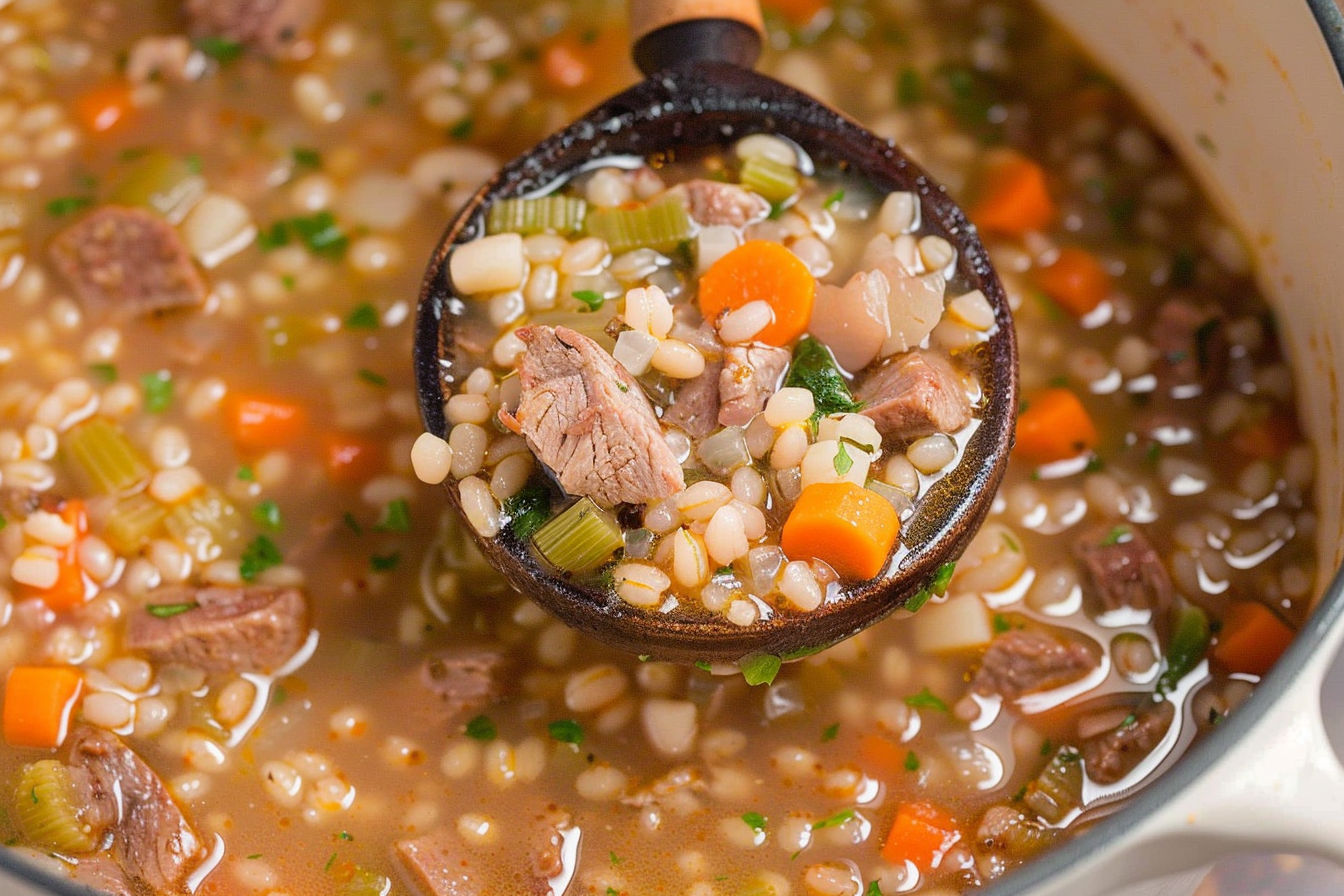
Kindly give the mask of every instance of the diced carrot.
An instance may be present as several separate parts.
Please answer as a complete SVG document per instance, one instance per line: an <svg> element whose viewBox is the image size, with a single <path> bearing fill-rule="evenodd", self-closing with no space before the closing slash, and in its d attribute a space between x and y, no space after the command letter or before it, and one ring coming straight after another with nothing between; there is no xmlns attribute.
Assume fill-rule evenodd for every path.
<svg viewBox="0 0 1344 896"><path fill-rule="evenodd" d="M1019 236L1027 232L1044 229L1055 219L1056 207L1048 192L1044 170L1038 163L1017 153L1005 153L997 158L985 172L979 198L970 208L969 216L980 230L1010 236Z"/></svg>
<svg viewBox="0 0 1344 896"><path fill-rule="evenodd" d="M763 0L762 6L777 12L796 25L804 25L808 23L823 9L829 5L827 0Z"/></svg>
<svg viewBox="0 0 1344 896"><path fill-rule="evenodd" d="M323 444L325 464L329 479L336 483L351 484L365 481L373 477L383 466L387 451L383 443L346 434L332 434L323 439Z"/></svg>
<svg viewBox="0 0 1344 896"><path fill-rule="evenodd" d="M91 131L99 133L108 131L129 116L133 109L130 84L123 80L107 82L92 89L76 99L74 105L80 121Z"/></svg>
<svg viewBox="0 0 1344 896"><path fill-rule="evenodd" d="M59 612L73 609L83 604L92 594L91 583L84 574L78 555L79 540L88 532L87 512L83 501L69 500L63 503L58 512L62 519L75 530L75 537L71 544L59 549L57 561L58 573L54 583L46 588L26 587L26 591L40 598L51 609Z"/></svg>
<svg viewBox="0 0 1344 896"><path fill-rule="evenodd" d="M1035 281L1047 295L1063 308L1078 318L1095 309L1111 292L1111 278L1096 256L1084 249L1076 247L1065 247L1060 250L1056 259L1050 264L1036 271Z"/></svg>
<svg viewBox="0 0 1344 896"><path fill-rule="evenodd" d="M1243 600L1231 603L1224 614L1216 645L1212 649L1211 656L1229 672L1264 675L1285 651L1295 636L1293 629L1268 607L1256 601Z"/></svg>
<svg viewBox="0 0 1344 896"><path fill-rule="evenodd" d="M302 435L307 426L306 412L301 405L286 400L268 396L242 394L233 396L226 402L227 422L234 441L239 447L253 449L266 449L284 446L293 443Z"/></svg>
<svg viewBox="0 0 1344 896"><path fill-rule="evenodd" d="M928 802L901 803L892 827L881 851L882 859L895 865L911 862L922 873L928 873L938 867L947 851L961 839L961 832L954 817L946 811Z"/></svg>
<svg viewBox="0 0 1344 896"><path fill-rule="evenodd" d="M866 733L859 738L859 761L862 768L866 771L882 774L892 774L903 770L908 750L890 739L876 733Z"/></svg>
<svg viewBox="0 0 1344 896"><path fill-rule="evenodd" d="M865 580L877 575L885 566L900 529L899 517L889 502L877 493L850 482L815 483L806 487L799 496L782 529L781 546L790 559L818 559L828 564L844 579Z"/></svg>
<svg viewBox="0 0 1344 896"><path fill-rule="evenodd" d="M1048 389L1032 397L1018 416L1014 453L1033 463L1048 463L1075 457L1095 447L1098 442L1098 434L1092 419L1078 397L1070 389L1059 387Z"/></svg>
<svg viewBox="0 0 1344 896"><path fill-rule="evenodd" d="M1261 460L1275 460L1281 458L1290 448L1301 440L1301 435L1295 419L1290 413L1276 412L1259 421L1240 428L1233 433L1230 441L1234 450L1248 457Z"/></svg>
<svg viewBox="0 0 1344 896"><path fill-rule="evenodd" d="M766 301L773 310L775 320L755 336L759 341L778 346L786 346L802 335L810 322L815 297L816 281L804 263L782 244L761 240L751 240L732 250L715 262L700 279L698 300L704 320L716 323L721 314L756 300Z"/></svg>
<svg viewBox="0 0 1344 896"><path fill-rule="evenodd" d="M15 666L6 678L3 714L3 731L6 742L13 746L55 748L63 742L76 701L81 690L82 676L72 667Z"/></svg>
<svg viewBox="0 0 1344 896"><path fill-rule="evenodd" d="M591 62L580 43L572 37L567 35L558 37L547 44L541 55L541 68L546 84L553 88L564 90L572 90L583 86L592 80L594 72Z"/></svg>

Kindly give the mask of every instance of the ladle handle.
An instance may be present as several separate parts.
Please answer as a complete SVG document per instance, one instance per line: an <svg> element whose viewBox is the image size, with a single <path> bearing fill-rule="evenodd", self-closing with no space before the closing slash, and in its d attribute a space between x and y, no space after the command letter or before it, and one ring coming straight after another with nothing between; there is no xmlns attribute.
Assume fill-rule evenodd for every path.
<svg viewBox="0 0 1344 896"><path fill-rule="evenodd" d="M694 61L729 62L750 69L759 55L762 41L763 23L758 0L629 0L629 10L634 62L646 74Z"/></svg>

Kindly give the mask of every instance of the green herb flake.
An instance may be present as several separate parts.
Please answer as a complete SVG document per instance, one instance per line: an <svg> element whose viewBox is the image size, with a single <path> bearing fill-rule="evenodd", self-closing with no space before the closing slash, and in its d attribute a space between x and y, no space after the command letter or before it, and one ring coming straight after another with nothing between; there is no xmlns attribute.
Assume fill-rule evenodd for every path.
<svg viewBox="0 0 1344 896"><path fill-rule="evenodd" d="M0 513L0 530L3 530L8 524L7 519Z"/></svg>
<svg viewBox="0 0 1344 896"><path fill-rule="evenodd" d="M521 542L526 542L551 516L549 490L542 484L534 482L527 485L504 502L503 510L509 521L508 526L513 536Z"/></svg>
<svg viewBox="0 0 1344 896"><path fill-rule="evenodd" d="M607 886L605 893L605 896L621 896L620 891L612 886Z"/></svg>
<svg viewBox="0 0 1344 896"><path fill-rule="evenodd" d="M385 572L394 570L400 562L401 556L400 552L393 552L388 554L375 554L370 557L370 563L371 567L374 571Z"/></svg>
<svg viewBox="0 0 1344 896"><path fill-rule="evenodd" d="M904 606L905 610L911 613L915 613L925 605L933 594L929 587L923 587L907 600Z"/></svg>
<svg viewBox="0 0 1344 896"><path fill-rule="evenodd" d="M1220 724L1223 720L1225 716L1219 712L1216 708L1210 707L1208 715L1208 724L1212 726Z"/></svg>
<svg viewBox="0 0 1344 896"><path fill-rule="evenodd" d="M563 719L550 722L547 727L548 733L553 740L577 745L582 743L584 738L584 732L579 722L572 719Z"/></svg>
<svg viewBox="0 0 1344 896"><path fill-rule="evenodd" d="M609 851L609 859L610 863L613 867L617 867L621 865L624 860L613 851Z"/></svg>
<svg viewBox="0 0 1344 896"><path fill-rule="evenodd" d="M476 716L467 722L464 731L465 735L472 739L485 742L494 740L497 736L497 728L494 722L487 716L482 714Z"/></svg>
<svg viewBox="0 0 1344 896"><path fill-rule="evenodd" d="M914 751L910 749L907 753L903 763L906 770L912 772L917 771L920 767L920 761Z"/></svg>
<svg viewBox="0 0 1344 896"><path fill-rule="evenodd" d="M255 472L250 465L241 465L236 472L234 477L241 481L250 482L255 482Z"/></svg>
<svg viewBox="0 0 1344 896"><path fill-rule="evenodd" d="M288 291L292 291L296 288L297 282L296 278L290 274L283 274L280 278L282 286Z"/></svg>
<svg viewBox="0 0 1344 896"><path fill-rule="evenodd" d="M348 248L349 240L330 212L325 210L306 217L297 217L290 219L290 224L309 251L316 255L333 259L341 259Z"/></svg>
<svg viewBox="0 0 1344 896"><path fill-rule="evenodd" d="M282 685L277 685L273 692L271 700L271 705L275 707L282 706L287 700L289 695L287 689Z"/></svg>
<svg viewBox="0 0 1344 896"><path fill-rule="evenodd" d="M388 384L388 379L384 376L366 368L362 368L357 371L358 377L365 382L376 387L386 387Z"/></svg>
<svg viewBox="0 0 1344 896"><path fill-rule="evenodd" d="M193 41L195 48L208 57L221 64L225 64L235 61L242 56L244 49L243 45L239 42L215 35L203 35Z"/></svg>
<svg viewBox="0 0 1344 896"><path fill-rule="evenodd" d="M160 604L150 604L145 606L146 612L157 618L170 618L197 608L199 604L194 601L176 603Z"/></svg>
<svg viewBox="0 0 1344 896"><path fill-rule="evenodd" d="M373 90L368 93L365 98L365 102L368 107L373 108L381 107L386 102L387 94L385 90Z"/></svg>
<svg viewBox="0 0 1344 896"><path fill-rule="evenodd" d="M824 200L823 207L829 210L834 210L845 200L845 189L838 189Z"/></svg>
<svg viewBox="0 0 1344 896"><path fill-rule="evenodd" d="M1007 548L1015 553L1022 553L1022 548L1020 544L1014 536L1005 531L1001 535L1002 541Z"/></svg>
<svg viewBox="0 0 1344 896"><path fill-rule="evenodd" d="M838 476L844 476L853 467L853 460L846 450L844 441L837 442L837 451L833 459L833 466L835 471Z"/></svg>
<svg viewBox="0 0 1344 896"><path fill-rule="evenodd" d="M1144 454L1144 464L1151 468L1156 466L1161 457L1162 451L1162 445L1157 442L1152 442L1147 447Z"/></svg>
<svg viewBox="0 0 1344 896"><path fill-rule="evenodd" d="M145 410L151 413L161 413L169 407L173 400L174 388L171 376L167 371L160 370L143 374L140 379L144 401Z"/></svg>
<svg viewBox="0 0 1344 896"><path fill-rule="evenodd" d="M362 303L354 308L346 317L343 325L348 329L375 330L379 328L381 324L380 316L376 308L370 303Z"/></svg>
<svg viewBox="0 0 1344 896"><path fill-rule="evenodd" d="M851 809L844 809L828 817L812 823L811 828L814 830L838 826L843 824L851 819L855 816L855 810Z"/></svg>
<svg viewBox="0 0 1344 896"><path fill-rule="evenodd" d="M883 896L879 881L874 880L868 883L863 896Z"/></svg>
<svg viewBox="0 0 1344 896"><path fill-rule="evenodd" d="M1217 145L1208 134L1201 132L1195 135L1195 141L1199 148L1212 157L1217 157L1219 153Z"/></svg>
<svg viewBox="0 0 1344 896"><path fill-rule="evenodd" d="M463 118L451 127L448 131L448 135L455 140L464 141L469 139L474 131L475 125L474 119L469 116Z"/></svg>
<svg viewBox="0 0 1344 896"><path fill-rule="evenodd" d="M779 656L768 654L756 654L742 660L740 666L744 679L748 685L753 686L764 684L768 685L773 682L782 665L782 661Z"/></svg>
<svg viewBox="0 0 1344 896"><path fill-rule="evenodd" d="M724 565L715 570L714 577L729 576L734 576L734 570L731 565Z"/></svg>
<svg viewBox="0 0 1344 896"><path fill-rule="evenodd" d="M924 92L923 83L919 72L912 68L908 67L901 70L897 79L896 91L898 103L904 106L915 106L923 100Z"/></svg>
<svg viewBox="0 0 1344 896"><path fill-rule="evenodd" d="M262 858L263 854L261 853L253 853L245 857L249 860L254 860Z"/></svg>
<svg viewBox="0 0 1344 896"><path fill-rule="evenodd" d="M342 520L345 526L349 529L356 535L362 535L363 531L362 527L353 514L348 511L342 514Z"/></svg>
<svg viewBox="0 0 1344 896"><path fill-rule="evenodd" d="M51 217L64 217L80 211L93 205L94 199L89 196L66 196L52 199L46 203L45 210Z"/></svg>
<svg viewBox="0 0 1344 896"><path fill-rule="evenodd" d="M755 812L748 812L741 816L742 820L755 831L763 833L766 829L767 823L767 819L762 814Z"/></svg>
<svg viewBox="0 0 1344 896"><path fill-rule="evenodd" d="M992 625L994 633L1004 633L1010 631L1012 626L1007 617L1000 613L995 613L992 618Z"/></svg>
<svg viewBox="0 0 1344 896"><path fill-rule="evenodd" d="M593 290L579 290L572 292L572 297L584 304L591 311L597 311L603 306L605 299L601 293Z"/></svg>
<svg viewBox="0 0 1344 896"><path fill-rule="evenodd" d="M317 169L321 167L322 163L322 158L320 152L315 149L307 147L294 147L291 152L292 160L297 167Z"/></svg>
<svg viewBox="0 0 1344 896"><path fill-rule="evenodd" d="M823 729L821 736L822 742L827 742L835 740L838 735L840 725L838 722L830 725Z"/></svg>
<svg viewBox="0 0 1344 896"><path fill-rule="evenodd" d="M337 839L348 842L354 840L353 836L348 831L342 830L336 835Z"/></svg>
<svg viewBox="0 0 1344 896"><path fill-rule="evenodd" d="M116 366L110 363L93 363L86 366L92 376L100 382L106 384L117 381L118 373Z"/></svg>
<svg viewBox="0 0 1344 896"><path fill-rule="evenodd" d="M273 500L267 499L258 503L252 510L252 518L258 525L277 532L282 526L282 518L278 504Z"/></svg>
<svg viewBox="0 0 1344 896"><path fill-rule="evenodd" d="M1050 738L1046 738L1043 742L1040 748L1040 755L1043 757L1048 757L1053 753L1054 749L1053 744Z"/></svg>
<svg viewBox="0 0 1344 896"><path fill-rule="evenodd" d="M197 153L191 153L183 157L184 163L189 173L194 174L201 174L204 164L201 155Z"/></svg>
<svg viewBox="0 0 1344 896"><path fill-rule="evenodd" d="M288 245L290 241L290 234L288 226L282 221L276 221L268 227L259 229L256 240L259 249L266 252Z"/></svg>
<svg viewBox="0 0 1344 896"><path fill-rule="evenodd" d="M36 792L36 788L34 785L30 791L30 799L33 804L40 804L40 799Z"/></svg>
<svg viewBox="0 0 1344 896"><path fill-rule="evenodd" d="M943 712L948 712L950 708L946 702L932 693L926 685L919 693L906 697L904 701L908 706L921 709L931 709Z"/></svg>
<svg viewBox="0 0 1344 896"><path fill-rule="evenodd" d="M1134 726L1137 722L1137 716L1130 712L1122 721L1116 730L1124 730Z"/></svg>
<svg viewBox="0 0 1344 896"><path fill-rule="evenodd" d="M333 852L327 861L324 867L324 872L329 872L335 863L337 859L337 853Z"/></svg>
<svg viewBox="0 0 1344 896"><path fill-rule="evenodd" d="M1133 534L1129 527L1124 525L1117 525L1110 530L1104 537L1100 546L1107 547L1126 543L1132 540Z"/></svg>
<svg viewBox="0 0 1344 896"><path fill-rule="evenodd" d="M813 394L816 418L833 414L856 412L863 406L854 400L847 384L829 349L814 337L808 336L799 341L794 350L792 361L784 383L785 387L798 387L806 389Z"/></svg>
<svg viewBox="0 0 1344 896"><path fill-rule="evenodd" d="M1026 797L1028 787L1025 783L1010 798L1012 802L1020 802Z"/></svg>
<svg viewBox="0 0 1344 896"><path fill-rule="evenodd" d="M945 594L955 571L956 567L956 561L947 561L938 568L933 577L930 584L930 588L934 594L941 596Z"/></svg>
<svg viewBox="0 0 1344 896"><path fill-rule="evenodd" d="M701 660L702 661L697 661L692 665L697 669L707 672L710 672L712 668L711 664L707 661Z"/></svg>
<svg viewBox="0 0 1344 896"><path fill-rule="evenodd" d="M283 559L279 550L273 541L265 535L258 535L246 546L240 559L240 575L243 580L249 582L254 581L264 570L280 565Z"/></svg>
<svg viewBox="0 0 1344 896"><path fill-rule="evenodd" d="M378 520L374 525L374 530L380 532L405 533L411 531L412 525L408 502L404 499L395 499L385 505Z"/></svg>

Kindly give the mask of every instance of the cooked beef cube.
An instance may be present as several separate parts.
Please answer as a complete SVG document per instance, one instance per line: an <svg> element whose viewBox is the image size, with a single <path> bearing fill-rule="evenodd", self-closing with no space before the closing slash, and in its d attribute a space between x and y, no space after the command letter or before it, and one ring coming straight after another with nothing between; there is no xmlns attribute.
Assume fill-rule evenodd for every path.
<svg viewBox="0 0 1344 896"><path fill-rule="evenodd" d="M245 44L269 55L282 55L319 16L322 6L321 0L186 0L186 10L190 32L196 36L218 37Z"/></svg>
<svg viewBox="0 0 1344 896"><path fill-rule="evenodd" d="M166 586L151 593L145 607L131 613L126 628L126 646L143 652L156 662L175 662L212 672L272 672L293 657L308 636L307 599L298 588L265 586L225 587ZM150 608L176 608L186 606L191 608L168 615Z"/></svg>
<svg viewBox="0 0 1344 896"><path fill-rule="evenodd" d="M1045 631L1026 629L1009 631L995 637L986 651L973 682L973 689L980 694L998 694L1010 701L1024 694L1058 687L1077 680L1097 667L1099 660L1081 643L1065 641Z"/></svg>
<svg viewBox="0 0 1344 896"><path fill-rule="evenodd" d="M670 496L685 488L682 468L666 442L649 400L631 375L593 340L565 327L532 326L519 329L516 335L528 346L519 367L522 392L516 417L523 434L536 456L554 472L565 490L571 494L589 496L600 504L641 503Z"/></svg>
<svg viewBox="0 0 1344 896"><path fill-rule="evenodd" d="M111 850L123 870L155 892L177 890L185 877L203 856L203 844L155 772L113 734L90 727L80 727L73 732L68 743L68 765L87 773L89 804L113 832Z"/></svg>
<svg viewBox="0 0 1344 896"><path fill-rule="evenodd" d="M532 875L532 889L540 896L550 896L548 881L559 876L565 871L564 856L565 834L573 824L569 813L554 806L550 806L536 817L530 852L530 871Z"/></svg>
<svg viewBox="0 0 1344 896"><path fill-rule="evenodd" d="M504 667L504 655L497 650L486 648L462 647L428 658L420 667L419 678L421 683L438 701L450 718L481 709L498 698L501 688L499 679Z"/></svg>
<svg viewBox="0 0 1344 896"><path fill-rule="evenodd" d="M16 519L21 520L27 517L43 506L43 493L27 487L13 486L0 486L0 513L12 520ZM54 502L59 505L59 501Z"/></svg>
<svg viewBox="0 0 1344 896"><path fill-rule="evenodd" d="M393 848L413 879L424 892L436 896L484 896L487 890L479 874L471 866L467 851L454 830L440 829L422 836L397 842Z"/></svg>
<svg viewBox="0 0 1344 896"><path fill-rule="evenodd" d="M111 896L138 896L132 882L116 861L106 856L95 855L79 858L69 870L70 877L73 882Z"/></svg>
<svg viewBox="0 0 1344 896"><path fill-rule="evenodd" d="M1177 397L1191 397L1205 391L1221 379L1226 368L1229 351L1224 318L1219 310L1209 307L1202 307L1181 299L1174 299L1162 305L1150 330L1150 338L1156 351L1155 371L1160 389L1171 391Z"/></svg>
<svg viewBox="0 0 1344 896"><path fill-rule="evenodd" d="M130 315L141 315L203 304L208 291L177 231L160 217L144 209L105 205L58 234L49 248L54 266L67 280L85 308L95 312L108 310Z"/></svg>
<svg viewBox="0 0 1344 896"><path fill-rule="evenodd" d="M768 398L778 390L780 381L789 365L791 356L789 349L761 344L728 346L725 350L724 361L719 380L720 407L717 421L722 425L744 425L762 410Z"/></svg>
<svg viewBox="0 0 1344 896"><path fill-rule="evenodd" d="M1141 709L1116 728L1083 741L1081 751L1087 773L1095 781L1102 784L1111 784L1126 776L1156 747L1172 723L1174 712L1170 702L1163 702Z"/></svg>
<svg viewBox="0 0 1344 896"><path fill-rule="evenodd" d="M726 225L739 228L749 223L766 217L770 210L769 203L761 197L738 185L697 178L683 185L686 195L689 214L695 221L703 226Z"/></svg>
<svg viewBox="0 0 1344 896"><path fill-rule="evenodd" d="M859 386L855 397L864 404L863 413L872 419L885 440L908 441L937 432L952 433L964 427L971 420L971 403L957 374L946 360L931 352L915 350L898 356L867 376Z"/></svg>
<svg viewBox="0 0 1344 896"><path fill-rule="evenodd" d="M1090 529L1079 536L1072 545L1075 558L1084 566L1093 591L1107 611L1125 607L1150 610L1158 622L1165 622L1172 602L1174 589L1169 573L1154 548L1135 526L1127 524L1104 525Z"/></svg>
<svg viewBox="0 0 1344 896"><path fill-rule="evenodd" d="M663 422L680 428L693 438L698 439L705 437L716 428L720 409L720 375L724 365L721 361L707 361L705 369L699 376L683 382L676 390L670 403L662 416Z"/></svg>

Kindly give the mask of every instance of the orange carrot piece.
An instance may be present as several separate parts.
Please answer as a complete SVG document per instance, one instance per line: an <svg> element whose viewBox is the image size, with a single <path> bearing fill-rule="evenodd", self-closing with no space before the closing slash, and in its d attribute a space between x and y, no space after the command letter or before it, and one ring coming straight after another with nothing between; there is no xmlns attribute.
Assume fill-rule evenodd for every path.
<svg viewBox="0 0 1344 896"><path fill-rule="evenodd" d="M1231 603L1224 614L1216 645L1212 649L1211 654L1215 661L1230 672L1265 675L1292 642L1295 633L1292 628L1270 609L1259 602L1244 600Z"/></svg>
<svg viewBox="0 0 1344 896"><path fill-rule="evenodd" d="M1037 162L1016 153L1002 155L986 172L979 198L970 208L969 216L980 230L1008 236L1020 236L1026 232L1044 229L1055 219L1056 207L1048 192L1044 170Z"/></svg>
<svg viewBox="0 0 1344 896"><path fill-rule="evenodd" d="M383 443L343 434L331 434L323 440L325 466L330 480L337 483L352 484L366 481L376 475L383 465L386 455Z"/></svg>
<svg viewBox="0 0 1344 896"><path fill-rule="evenodd" d="M763 0L762 6L773 10L783 16L795 25L804 25L808 23L823 9L829 5L827 0Z"/></svg>
<svg viewBox="0 0 1344 896"><path fill-rule="evenodd" d="M781 547L790 559L818 559L830 565L843 579L860 580L872 578L884 568L900 529L899 517L889 502L876 493L850 482L814 483L803 490L785 522L781 535Z"/></svg>
<svg viewBox="0 0 1344 896"><path fill-rule="evenodd" d="M67 733L70 719L82 685L82 676L72 667L15 666L6 678L3 714L3 731L6 742L13 746L44 748L56 748L62 743Z"/></svg>
<svg viewBox="0 0 1344 896"><path fill-rule="evenodd" d="M583 86L592 80L594 73L592 62L582 45L570 35L554 38L543 50L541 58L541 68L546 84L551 87L562 90L572 90Z"/></svg>
<svg viewBox="0 0 1344 896"><path fill-rule="evenodd" d="M88 130L98 133L108 131L129 116L133 109L130 84L122 80L108 82L93 88L76 99L74 105L78 118Z"/></svg>
<svg viewBox="0 0 1344 896"><path fill-rule="evenodd" d="M69 499L60 507L59 514L63 520L75 530L75 537L71 544L59 549L57 580L46 588L25 588L28 592L41 598L50 609L60 612L73 609L83 604L92 594L90 583L86 578L78 557L78 543L88 531L87 511L83 501Z"/></svg>
<svg viewBox="0 0 1344 896"><path fill-rule="evenodd" d="M1095 447L1099 438L1095 425L1079 398L1070 389L1059 387L1045 390L1029 400L1017 419L1014 453L1033 463L1048 463L1075 457Z"/></svg>
<svg viewBox="0 0 1344 896"><path fill-rule="evenodd" d="M1231 445L1236 452L1251 458L1265 460L1275 460L1281 458L1294 445L1301 440L1301 434L1296 421L1291 414L1282 412L1268 414L1264 419L1236 430L1231 437Z"/></svg>
<svg viewBox="0 0 1344 896"><path fill-rule="evenodd" d="M881 735L867 732L859 738L859 763L863 770L880 774L893 774L903 769L908 749Z"/></svg>
<svg viewBox="0 0 1344 896"><path fill-rule="evenodd" d="M227 422L234 441L239 447L254 449L269 449L290 444L298 439L307 428L307 414L301 405L274 397L244 394L233 396L226 404Z"/></svg>
<svg viewBox="0 0 1344 896"><path fill-rule="evenodd" d="M1036 271L1036 282L1047 295L1063 308L1078 318L1095 309L1110 294L1112 286L1111 277L1095 256L1086 250L1076 247L1066 247L1060 250L1055 261Z"/></svg>
<svg viewBox="0 0 1344 896"><path fill-rule="evenodd" d="M945 810L927 802L903 803L898 809L895 820L880 853L884 860L898 866L909 861L922 873L928 873L938 867L947 851L961 839L961 832L954 817Z"/></svg>
<svg viewBox="0 0 1344 896"><path fill-rule="evenodd" d="M787 346L804 333L810 321L815 297L816 281L804 263L782 244L761 240L751 240L732 250L713 264L700 279L698 300L704 320L716 324L721 314L756 300L765 300L774 311L774 321L756 336L759 341L777 346Z"/></svg>

